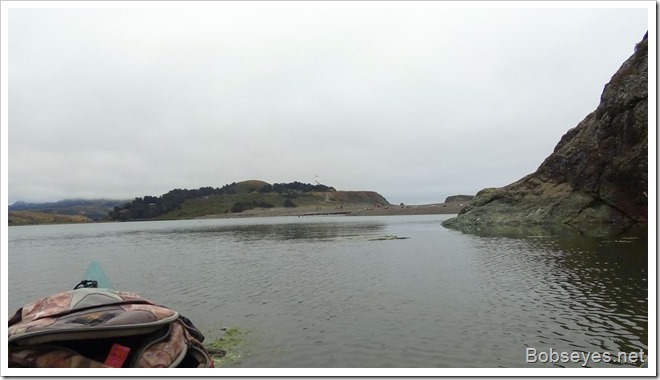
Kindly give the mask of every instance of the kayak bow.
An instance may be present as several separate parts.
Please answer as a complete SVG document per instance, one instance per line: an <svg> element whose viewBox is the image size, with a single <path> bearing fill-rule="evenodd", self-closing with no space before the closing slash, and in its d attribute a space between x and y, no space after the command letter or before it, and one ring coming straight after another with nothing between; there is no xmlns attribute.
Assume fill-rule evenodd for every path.
<svg viewBox="0 0 660 380"><path fill-rule="evenodd" d="M100 288L115 289L111 283L102 269L99 263L93 260L89 265L87 269L84 274L83 278L81 282L76 288L81 287L93 287Z"/></svg>

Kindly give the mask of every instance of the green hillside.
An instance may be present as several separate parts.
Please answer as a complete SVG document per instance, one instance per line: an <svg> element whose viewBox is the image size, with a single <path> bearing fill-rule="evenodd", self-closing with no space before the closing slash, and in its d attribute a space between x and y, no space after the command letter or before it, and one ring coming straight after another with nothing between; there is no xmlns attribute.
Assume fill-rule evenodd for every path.
<svg viewBox="0 0 660 380"><path fill-rule="evenodd" d="M308 206L313 206L323 202L324 197L310 193L304 193L284 195L275 193L263 194L256 192L246 193L219 195L210 196L202 198L197 198L185 201L178 209L159 216L158 219L185 219L203 216L231 213L235 213L250 209L259 208L291 207Z"/></svg>
<svg viewBox="0 0 660 380"><path fill-rule="evenodd" d="M275 193L261 193L254 191L248 193L244 193L220 195L197 198L186 201L177 209L160 216L156 219L187 219L206 216L241 212L247 210L260 208L264 209L289 207L289 208L314 206L323 207L335 206L334 207L357 205L373 206L376 202L385 206L389 204L385 199L377 193L373 192L345 191L315 192L293 192L281 194Z"/></svg>
<svg viewBox="0 0 660 380"><path fill-rule="evenodd" d="M331 187L320 184L315 185L298 182L270 184L259 180L249 180L228 184L219 188L205 187L197 189L174 189L160 196L146 196L129 201L97 200L69 200L47 203L32 203L18 202L9 206L9 225L43 224L54 223L75 223L108 220L113 221L185 219L217 215L232 214L237 215L246 210L292 208L358 206L390 205L386 199L376 192L368 191L338 191Z"/></svg>
<svg viewBox="0 0 660 380"><path fill-rule="evenodd" d="M320 184L315 185L298 182L270 184L260 180L250 180L226 185L220 188L206 187L192 190L184 189L175 189L158 197L152 196L137 198L121 207L117 206L108 214L108 219L117 221L146 220L186 219L214 215L219 215L231 213L237 214L244 211L254 209L288 208L316 206L369 205L379 204L384 205L390 204L376 192L362 192L338 191L333 188Z"/></svg>

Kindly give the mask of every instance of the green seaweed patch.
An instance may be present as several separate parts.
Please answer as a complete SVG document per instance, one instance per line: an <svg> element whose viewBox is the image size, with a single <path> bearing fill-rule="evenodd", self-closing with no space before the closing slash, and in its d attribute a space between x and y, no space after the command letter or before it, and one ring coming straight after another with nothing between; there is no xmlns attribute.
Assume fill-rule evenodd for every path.
<svg viewBox="0 0 660 380"><path fill-rule="evenodd" d="M205 347L213 359L215 367L226 367L235 362L238 362L245 352L241 348L246 339L246 333L238 328L234 327L226 329L224 327L225 334L220 338L205 344Z"/></svg>

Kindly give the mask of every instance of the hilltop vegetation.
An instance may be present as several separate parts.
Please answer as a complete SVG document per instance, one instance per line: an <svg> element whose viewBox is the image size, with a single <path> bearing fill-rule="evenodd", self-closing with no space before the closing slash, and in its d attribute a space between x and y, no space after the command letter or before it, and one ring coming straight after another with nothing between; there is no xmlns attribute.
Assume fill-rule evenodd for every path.
<svg viewBox="0 0 660 380"><path fill-rule="evenodd" d="M117 206L108 213L108 219L115 221L141 220L152 219L175 219L190 218L212 214L236 213L255 208L294 207L301 205L310 205L324 198L319 198L318 193L336 192L334 188L320 184L314 185L298 182L269 184L265 182L256 180L249 180L235 183L228 184L220 188L205 187L193 190L183 189L175 189L158 197L154 196L148 196L137 198L121 207Z"/></svg>

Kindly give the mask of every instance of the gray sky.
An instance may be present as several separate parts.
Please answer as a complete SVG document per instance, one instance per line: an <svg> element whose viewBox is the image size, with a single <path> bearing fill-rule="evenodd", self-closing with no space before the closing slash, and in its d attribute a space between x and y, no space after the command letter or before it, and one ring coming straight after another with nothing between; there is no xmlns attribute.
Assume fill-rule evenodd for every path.
<svg viewBox="0 0 660 380"><path fill-rule="evenodd" d="M594 3L590 9L495 8L451 9L429 1L421 8L384 8L388 3L372 3L358 9L355 4L335 3L333 9L308 5L263 8L249 2L222 9L219 3L206 3L205 9L187 8L165 9L157 2L148 9L53 9L8 9L8 33L8 201L54 201L69 198L130 198L162 194L174 188L219 187L238 180L259 179L269 182L319 182L343 190L374 190L393 203L435 203L455 194L475 194L480 188L504 186L536 170L564 134L597 107L603 87L632 52L648 28L647 9L603 8L612 2Z"/></svg>

